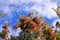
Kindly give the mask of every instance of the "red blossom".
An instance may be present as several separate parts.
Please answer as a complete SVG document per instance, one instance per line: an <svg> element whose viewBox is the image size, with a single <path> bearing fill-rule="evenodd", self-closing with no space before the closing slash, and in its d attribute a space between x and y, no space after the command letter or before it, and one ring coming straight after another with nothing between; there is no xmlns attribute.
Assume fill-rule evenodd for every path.
<svg viewBox="0 0 60 40"><path fill-rule="evenodd" d="M51 37L53 33L53 29L51 27L48 32L48 33Z"/></svg>
<svg viewBox="0 0 60 40"><path fill-rule="evenodd" d="M59 22L58 20L56 23L56 27L59 23Z"/></svg>
<svg viewBox="0 0 60 40"><path fill-rule="evenodd" d="M24 23L28 23L29 19L30 18L26 18L24 22Z"/></svg>
<svg viewBox="0 0 60 40"><path fill-rule="evenodd" d="M41 25L42 29L44 26L43 22Z"/></svg>
<svg viewBox="0 0 60 40"><path fill-rule="evenodd" d="M8 36L9 35L5 35L3 39L6 40L7 40Z"/></svg>
<svg viewBox="0 0 60 40"><path fill-rule="evenodd" d="M33 27L33 28L37 26L34 22L30 22L31 27Z"/></svg>
<svg viewBox="0 0 60 40"><path fill-rule="evenodd" d="M37 21L37 17L34 17L33 20L36 21Z"/></svg>
<svg viewBox="0 0 60 40"><path fill-rule="evenodd" d="M5 26L1 27L5 30L7 30L7 26Z"/></svg>
<svg viewBox="0 0 60 40"><path fill-rule="evenodd" d="M57 16L60 16L60 13L57 13Z"/></svg>
<svg viewBox="0 0 60 40"><path fill-rule="evenodd" d="M52 37L55 38L56 38L57 35L55 34L54 33Z"/></svg>
<svg viewBox="0 0 60 40"><path fill-rule="evenodd" d="M38 29L38 27L34 27L34 28L30 30L34 31L37 31Z"/></svg>
<svg viewBox="0 0 60 40"><path fill-rule="evenodd" d="M19 28L19 25L17 24L15 25L14 26L15 29Z"/></svg>

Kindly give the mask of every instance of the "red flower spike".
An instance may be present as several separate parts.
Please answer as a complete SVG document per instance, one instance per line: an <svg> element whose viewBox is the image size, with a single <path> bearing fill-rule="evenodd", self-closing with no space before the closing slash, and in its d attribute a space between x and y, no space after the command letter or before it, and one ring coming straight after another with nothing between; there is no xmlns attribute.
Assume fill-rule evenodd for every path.
<svg viewBox="0 0 60 40"><path fill-rule="evenodd" d="M29 19L30 18L26 18L26 21L25 19L24 23L28 23Z"/></svg>
<svg viewBox="0 0 60 40"><path fill-rule="evenodd" d="M23 23L26 19L26 17L22 16L22 17L19 21Z"/></svg>
<svg viewBox="0 0 60 40"><path fill-rule="evenodd" d="M48 33L51 37L53 33L53 30L54 29L50 28Z"/></svg>
<svg viewBox="0 0 60 40"><path fill-rule="evenodd" d="M53 38L56 38L56 34L53 34Z"/></svg>
<svg viewBox="0 0 60 40"><path fill-rule="evenodd" d="M34 17L33 20L36 21L37 21L37 17Z"/></svg>
<svg viewBox="0 0 60 40"><path fill-rule="evenodd" d="M50 31L47 33L51 36L52 36L52 32Z"/></svg>
<svg viewBox="0 0 60 40"><path fill-rule="evenodd" d="M60 13L57 13L57 16L60 16Z"/></svg>
<svg viewBox="0 0 60 40"><path fill-rule="evenodd" d="M37 17L34 17L33 20L34 21L38 24L40 24L40 21L41 19Z"/></svg>
<svg viewBox="0 0 60 40"><path fill-rule="evenodd" d="M30 30L34 31L37 31L38 29L38 27L34 27L34 28Z"/></svg>
<svg viewBox="0 0 60 40"><path fill-rule="evenodd" d="M58 20L56 23L56 27L59 23L59 22Z"/></svg>
<svg viewBox="0 0 60 40"><path fill-rule="evenodd" d="M41 22L42 21L38 20L34 22L36 22L36 24L40 24Z"/></svg>
<svg viewBox="0 0 60 40"><path fill-rule="evenodd" d="M20 26L17 24L13 26L15 27L14 28L16 29Z"/></svg>
<svg viewBox="0 0 60 40"><path fill-rule="evenodd" d="M41 26L42 26L42 25L41 21L38 25Z"/></svg>
<svg viewBox="0 0 60 40"><path fill-rule="evenodd" d="M5 26L1 27L5 30L7 30L7 26Z"/></svg>
<svg viewBox="0 0 60 40"><path fill-rule="evenodd" d="M41 25L42 29L44 26L43 22Z"/></svg>
<svg viewBox="0 0 60 40"><path fill-rule="evenodd" d="M22 24L25 20L21 19L22 20L20 20Z"/></svg>
<svg viewBox="0 0 60 40"><path fill-rule="evenodd" d="M6 34L3 39L6 40L7 40L8 36Z"/></svg>
<svg viewBox="0 0 60 40"><path fill-rule="evenodd" d="M38 29L38 27L34 27L34 30L37 31Z"/></svg>
<svg viewBox="0 0 60 40"><path fill-rule="evenodd" d="M32 27L36 27L37 26L34 22L30 22L30 24Z"/></svg>
<svg viewBox="0 0 60 40"><path fill-rule="evenodd" d="M50 31L53 31L53 28L50 28Z"/></svg>

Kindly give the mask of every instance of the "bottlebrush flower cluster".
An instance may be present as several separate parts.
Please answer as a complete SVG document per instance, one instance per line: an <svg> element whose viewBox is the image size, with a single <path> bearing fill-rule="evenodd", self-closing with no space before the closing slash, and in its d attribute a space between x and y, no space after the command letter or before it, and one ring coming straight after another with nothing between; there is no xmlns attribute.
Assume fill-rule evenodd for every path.
<svg viewBox="0 0 60 40"><path fill-rule="evenodd" d="M39 39L38 36L39 38L40 36L40 40L55 40L59 39L60 40L60 36L58 37L57 38L56 30L53 30L54 27L51 27L48 23L47 25L46 20L42 20L42 18L40 18L37 16L33 17L33 14L31 13L29 13L28 16L20 16L19 20L18 18L19 21L18 22L14 27L15 29L20 28L21 28L22 32L21 30L22 33L20 33L20 38L21 40L37 40ZM56 24L56 27L59 23L58 21ZM21 38L22 36L23 38L21 39ZM43 22L42 23L42 21L43 21Z"/></svg>
<svg viewBox="0 0 60 40"><path fill-rule="evenodd" d="M8 36L8 33L9 31L7 27L10 25L7 23L3 23L5 24L1 27L3 28L2 32L0 32L0 37L4 39L5 40L7 40Z"/></svg>
<svg viewBox="0 0 60 40"><path fill-rule="evenodd" d="M5 40L60 40L60 32L57 31L57 27L60 26L60 24L57 20L56 25L56 30L52 30L55 28L53 27L52 27L48 24L46 23L47 21L40 17L36 16L33 17L34 13L31 12L30 14L29 12L27 16L22 16L24 15L19 16L18 19L17 23L15 24L13 28L16 29L20 28L21 29L21 33L20 31L19 36L13 36L11 35L10 39L6 39L8 38L8 33L9 31L7 27L10 25L6 23L5 23L3 27L2 26L3 29L1 33L0 31L0 37L4 39Z"/></svg>

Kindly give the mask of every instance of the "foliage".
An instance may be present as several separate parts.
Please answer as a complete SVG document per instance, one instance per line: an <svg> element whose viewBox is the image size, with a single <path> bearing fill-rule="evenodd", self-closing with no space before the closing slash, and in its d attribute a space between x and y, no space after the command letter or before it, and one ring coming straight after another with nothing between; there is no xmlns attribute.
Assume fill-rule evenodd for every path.
<svg viewBox="0 0 60 40"><path fill-rule="evenodd" d="M55 27L51 27L48 23L47 25L46 20L42 20L44 19L38 17L38 16L33 17L34 12L33 14L31 13L29 13L28 16L20 16L18 19L18 23L14 25L14 29L22 28L21 29L22 31L18 34L20 34L19 37L20 40L38 40L38 37L41 37L42 40L55 40L60 39L60 37L59 39L60 35L58 38L57 33L58 32L54 32L56 31L52 29ZM58 25L56 22L56 26ZM57 28L58 27L56 27L56 28Z"/></svg>
<svg viewBox="0 0 60 40"><path fill-rule="evenodd" d="M60 25L60 23L57 21L55 25L56 25L56 30L52 30L55 28L53 27L52 27L48 24L46 23L47 21L40 17L36 16L38 13L37 11L35 16L34 17L34 12L29 12L27 16L21 15L18 16L17 22L14 26L13 28L16 29L21 28L22 31L19 33L19 36L13 36L11 35L9 40L56 40L60 40L60 32L57 31L57 27L59 27ZM2 27L3 29L1 33L0 31L0 37L4 39L4 40L8 40L7 37L8 39L8 33L9 31L7 27L10 25L8 23L4 23L6 21L2 20L3 21L4 25ZM2 16L4 15L0 13L0 16ZM54 10L56 11L55 8ZM60 16L59 14L58 16ZM40 36L40 39L39 38Z"/></svg>

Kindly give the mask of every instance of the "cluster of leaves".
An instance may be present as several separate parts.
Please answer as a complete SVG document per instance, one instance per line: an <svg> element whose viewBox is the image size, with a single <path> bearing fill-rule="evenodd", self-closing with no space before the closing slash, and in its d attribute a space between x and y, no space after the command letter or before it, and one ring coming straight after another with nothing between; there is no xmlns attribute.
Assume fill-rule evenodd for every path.
<svg viewBox="0 0 60 40"><path fill-rule="evenodd" d="M52 8L52 9L58 14L56 15L60 17L60 5L58 5L56 9Z"/></svg>
<svg viewBox="0 0 60 40"><path fill-rule="evenodd" d="M4 39L5 40L7 40L8 36L8 33L9 31L7 27L10 25L7 23L6 24L4 19L3 17L2 22L5 24L1 27L4 29L0 32L0 37ZM3 16L5 15L1 12L0 11L0 16L4 17Z"/></svg>
<svg viewBox="0 0 60 40"><path fill-rule="evenodd" d="M4 39L5 40L7 40L8 36L8 34L9 30L7 29L8 25L8 24L5 23L3 27L2 26L3 29L1 33L0 31L0 37Z"/></svg>

